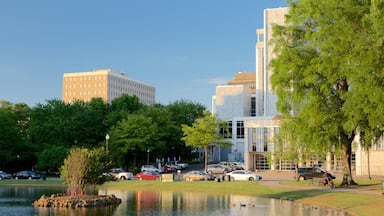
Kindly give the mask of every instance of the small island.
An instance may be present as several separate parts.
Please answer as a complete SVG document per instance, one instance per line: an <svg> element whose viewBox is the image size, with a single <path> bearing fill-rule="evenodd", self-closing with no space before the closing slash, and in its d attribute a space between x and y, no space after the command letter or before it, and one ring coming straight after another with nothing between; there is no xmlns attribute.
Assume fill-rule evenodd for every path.
<svg viewBox="0 0 384 216"><path fill-rule="evenodd" d="M102 174L108 167L105 162L106 156L102 149L94 149L90 150L85 148L75 148L77 147L71 149L61 168L61 177L68 188L66 193L53 194L49 196L43 195L37 200L33 201L33 206L38 207L57 207L74 208L101 207L113 205L117 205L121 203L121 199L116 197L115 195L101 195L87 194L85 193L87 186L102 184L106 180Z"/></svg>
<svg viewBox="0 0 384 216"><path fill-rule="evenodd" d="M38 207L56 207L77 208L100 207L108 206L113 205L117 205L121 203L121 199L116 197L113 195L72 195L58 194L54 194L49 196L42 195L38 200L34 201L33 206Z"/></svg>

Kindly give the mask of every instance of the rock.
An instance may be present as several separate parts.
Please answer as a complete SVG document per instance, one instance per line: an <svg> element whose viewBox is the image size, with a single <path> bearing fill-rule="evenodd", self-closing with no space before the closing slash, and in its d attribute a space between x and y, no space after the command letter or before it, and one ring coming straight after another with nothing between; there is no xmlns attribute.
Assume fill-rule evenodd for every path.
<svg viewBox="0 0 384 216"><path fill-rule="evenodd" d="M40 207L57 207L74 208L78 208L99 207L113 205L117 205L121 203L121 199L118 198L113 195L100 196L92 195L85 195L69 196L61 194L55 194L48 197L43 195L37 200L33 202L33 206Z"/></svg>

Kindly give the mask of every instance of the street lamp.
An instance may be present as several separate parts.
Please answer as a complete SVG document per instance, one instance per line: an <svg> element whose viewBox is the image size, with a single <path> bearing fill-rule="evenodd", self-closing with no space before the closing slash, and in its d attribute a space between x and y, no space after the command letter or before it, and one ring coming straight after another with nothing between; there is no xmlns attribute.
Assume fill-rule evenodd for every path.
<svg viewBox="0 0 384 216"><path fill-rule="evenodd" d="M149 155L150 149L147 149L147 164L149 164Z"/></svg>
<svg viewBox="0 0 384 216"><path fill-rule="evenodd" d="M110 137L107 133L105 137L106 141L106 153L108 156L108 141L110 138Z"/></svg>

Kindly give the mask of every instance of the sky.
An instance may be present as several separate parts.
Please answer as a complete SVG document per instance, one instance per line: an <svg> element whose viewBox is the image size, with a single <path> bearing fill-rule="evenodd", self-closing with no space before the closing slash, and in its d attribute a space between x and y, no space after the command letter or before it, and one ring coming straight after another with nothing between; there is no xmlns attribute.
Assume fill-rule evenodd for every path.
<svg viewBox="0 0 384 216"><path fill-rule="evenodd" d="M263 28L263 10L267 8L287 7L285 0L117 0L110 1L94 0L67 0L63 1L47 0L18 0L14 1L1 1L0 6L0 100L6 100L12 103L27 103L31 108L39 104L45 104L48 100L61 99L63 73L92 71L96 69L111 69L125 74L132 79L152 85L156 90L156 103L167 105L179 100L184 100L204 105L207 109L211 109L211 99L215 92L216 86L221 85L234 78L235 73L255 71L255 59L256 29Z"/></svg>

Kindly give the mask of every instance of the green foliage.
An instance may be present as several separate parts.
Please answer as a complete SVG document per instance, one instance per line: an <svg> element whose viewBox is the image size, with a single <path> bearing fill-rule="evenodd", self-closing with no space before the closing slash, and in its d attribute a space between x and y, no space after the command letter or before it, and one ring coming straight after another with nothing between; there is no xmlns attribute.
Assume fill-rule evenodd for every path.
<svg viewBox="0 0 384 216"><path fill-rule="evenodd" d="M0 169L8 171L36 168L43 170L60 167L63 163L67 150L73 147L86 148L92 149L106 146L105 135L110 134L110 140L109 157L114 159L114 165L121 167L131 167L133 163L145 161L147 148L151 151L150 157L151 163L156 158L181 157L185 160L191 157L191 151L181 139L182 135L181 124L192 124L195 118L202 115L203 106L185 101L179 101L166 106L158 104L148 106L141 104L136 96L123 95L108 104L100 98L94 98L87 102L78 100L67 104L57 99L49 100L44 104L38 104L31 109L24 103L13 104L7 101L0 101ZM114 136L116 130L128 130L127 138L118 132L118 136ZM118 147L117 143L123 145Z"/></svg>
<svg viewBox="0 0 384 216"><path fill-rule="evenodd" d="M46 170L50 169L57 170L63 165L63 162L66 157L68 153L68 149L66 147L62 146L49 146L39 153L38 158L39 162L37 168L40 170Z"/></svg>
<svg viewBox="0 0 384 216"><path fill-rule="evenodd" d="M106 156L105 152L102 148L90 150L85 148L78 148L76 147L71 149L60 170L63 181L65 183L69 186L70 190L73 191L80 190L83 194L86 187L92 185L99 184L103 184L103 179L102 174L107 171L110 167L110 163L106 160Z"/></svg>
<svg viewBox="0 0 384 216"><path fill-rule="evenodd" d="M143 153L149 150L157 149L157 140L158 128L157 124L153 122L152 118L139 114L131 114L125 119L117 123L117 125L113 127L110 132L110 147L112 152L114 152L114 158L116 158L120 161L124 161L127 154L132 153L133 155L133 163L136 167L136 159L137 153Z"/></svg>
<svg viewBox="0 0 384 216"><path fill-rule="evenodd" d="M192 126L182 125L182 129L185 136L181 138L186 144L188 146L192 146L198 148L204 148L205 154L205 169L207 168L208 158L208 147L215 144L223 146L230 146L230 143L223 140L223 137L217 132L221 128L226 128L226 122L217 119L216 116L208 112L205 112L203 117L196 119L195 123L192 124Z"/></svg>
<svg viewBox="0 0 384 216"><path fill-rule="evenodd" d="M12 104L6 101L0 101L0 168L1 170L12 171L12 173L15 169L19 169L23 164L28 164L29 169L36 163L35 150L34 146L29 145L25 145L25 141L27 137L28 127L28 117L30 113L30 110L28 106L24 104Z"/></svg>
<svg viewBox="0 0 384 216"><path fill-rule="evenodd" d="M351 174L351 145L356 133L360 130L367 144L371 144L374 138L383 134L384 124L383 110L384 100L382 96L384 92L383 60L384 54L382 47L384 40L382 29L384 22L380 16L384 9L378 1L356 1L352 0L334 1L322 1L300 0L298 1L290 1L290 8L285 26L275 26L274 31L274 41L276 57L271 63L273 70L271 80L273 87L279 98L277 105L279 111L283 113L285 118L282 125L281 132L290 143L298 149L310 149L318 153L322 153L333 146L342 149L344 173Z"/></svg>

